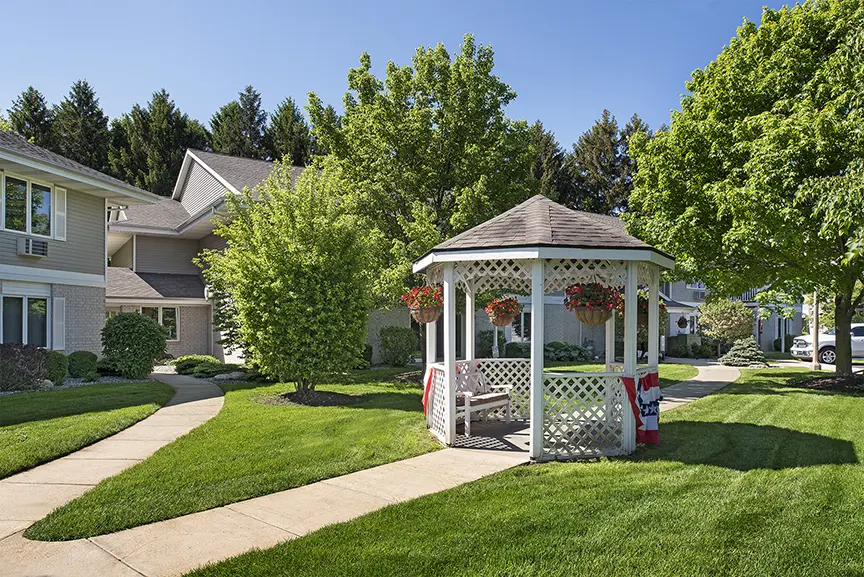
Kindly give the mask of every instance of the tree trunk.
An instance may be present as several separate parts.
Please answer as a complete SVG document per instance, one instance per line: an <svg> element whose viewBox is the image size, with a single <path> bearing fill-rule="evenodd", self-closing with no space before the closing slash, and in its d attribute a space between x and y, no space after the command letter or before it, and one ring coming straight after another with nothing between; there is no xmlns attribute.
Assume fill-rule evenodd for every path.
<svg viewBox="0 0 864 577"><path fill-rule="evenodd" d="M851 327L851 323L854 312L854 307L852 303L852 295L850 291L849 293L835 295L835 342L836 364L836 374L841 375L852 375ZM818 350L813 352L818 355Z"/></svg>

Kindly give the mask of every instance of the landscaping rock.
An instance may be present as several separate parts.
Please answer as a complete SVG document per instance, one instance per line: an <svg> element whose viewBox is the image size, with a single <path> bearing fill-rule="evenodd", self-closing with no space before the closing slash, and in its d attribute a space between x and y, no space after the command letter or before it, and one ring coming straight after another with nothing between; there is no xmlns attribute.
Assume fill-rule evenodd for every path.
<svg viewBox="0 0 864 577"><path fill-rule="evenodd" d="M211 378L212 381L221 382L245 380L247 376L245 372L241 371L233 371L235 372L226 373L215 376Z"/></svg>
<svg viewBox="0 0 864 577"><path fill-rule="evenodd" d="M37 390L49 390L54 388L54 384L51 380L47 379L45 379L37 386Z"/></svg>

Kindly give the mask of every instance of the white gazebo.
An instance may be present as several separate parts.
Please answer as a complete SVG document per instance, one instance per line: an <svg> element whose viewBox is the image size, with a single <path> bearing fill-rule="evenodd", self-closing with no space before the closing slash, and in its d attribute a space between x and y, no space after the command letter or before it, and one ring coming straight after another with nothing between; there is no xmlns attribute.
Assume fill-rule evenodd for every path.
<svg viewBox="0 0 864 577"><path fill-rule="evenodd" d="M618 218L570 210L542 196L538 195L506 212L439 245L414 263L414 273L424 273L428 283L443 284L444 302L442 319L444 335L443 363L436 362L436 323L426 325L427 377L427 427L445 445L456 443L457 416L470 420L456 407L460 380L467 372L479 372L490 387L509 392L511 418L525 422L530 430L530 458L541 460L628 454L636 449L636 419L621 377L639 379L657 372L660 328L658 288L661 269L673 269L674 261L670 256L627 234ZM624 290L625 307L623 363L615 363L615 317L606 322L606 367L603 373L544 372L544 296L562 291L570 284L596 283ZM475 294L497 289L531 295L530 358L475 358ZM649 293L647 365L637 365L637 288L644 287ZM456 287L466 294L465 335L465 359L456 359ZM503 406L484 411L493 419L505 419ZM459 407L470 401L459 399Z"/></svg>

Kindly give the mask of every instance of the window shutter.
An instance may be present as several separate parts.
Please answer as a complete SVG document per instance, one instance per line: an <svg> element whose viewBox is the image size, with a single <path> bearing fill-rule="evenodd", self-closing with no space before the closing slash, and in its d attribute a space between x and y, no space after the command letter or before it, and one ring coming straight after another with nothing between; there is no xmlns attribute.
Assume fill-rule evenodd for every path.
<svg viewBox="0 0 864 577"><path fill-rule="evenodd" d="M54 214L54 239L62 241L66 241L67 216L67 195L65 189L55 187L54 202L55 209Z"/></svg>
<svg viewBox="0 0 864 577"><path fill-rule="evenodd" d="M52 350L65 350L65 298L61 297L54 297L52 300Z"/></svg>

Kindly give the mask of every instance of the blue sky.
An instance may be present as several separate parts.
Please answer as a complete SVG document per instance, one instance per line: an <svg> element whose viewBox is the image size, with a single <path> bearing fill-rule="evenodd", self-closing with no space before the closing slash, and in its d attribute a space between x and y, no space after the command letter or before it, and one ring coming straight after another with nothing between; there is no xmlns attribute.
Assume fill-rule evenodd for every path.
<svg viewBox="0 0 864 577"><path fill-rule="evenodd" d="M87 78L95 87L107 114L113 118L148 100L153 91L165 87L182 110L206 123L213 112L249 83L259 90L269 111L288 94L305 105L308 90L340 108L348 71L364 50L371 54L376 72L382 74L387 60L408 65L415 48L443 42L453 54L467 31L496 51L496 73L516 90L518 97L508 108L509 117L543 121L567 148L608 107L622 122L636 111L654 128L669 120L669 110L676 108L691 70L705 66L720 52L745 17L759 21L763 4L776 9L784 3L774 0L712 0L521 2L332 2L186 1L83 1L75 2L8 2L2 8L4 29L17 32L18 41L4 43L0 107L5 112L14 97L32 83L52 102L58 102L77 78Z"/></svg>

